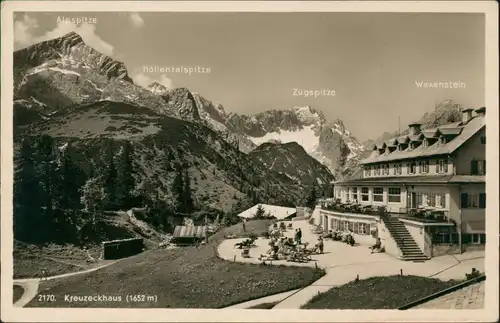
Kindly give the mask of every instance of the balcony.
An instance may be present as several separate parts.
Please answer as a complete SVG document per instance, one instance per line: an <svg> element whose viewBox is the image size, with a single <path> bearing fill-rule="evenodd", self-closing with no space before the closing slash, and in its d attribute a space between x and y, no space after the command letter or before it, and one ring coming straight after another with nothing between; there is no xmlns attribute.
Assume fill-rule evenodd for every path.
<svg viewBox="0 0 500 323"><path fill-rule="evenodd" d="M422 223L449 223L456 224L450 217L449 211L433 208L420 208L414 209L404 208L400 208L398 212L388 212L386 206L364 205L356 203L342 203L339 198L334 200L319 200L318 203L324 210L348 214L361 214L375 216L381 216L388 215L396 218L409 220Z"/></svg>
<svg viewBox="0 0 500 323"><path fill-rule="evenodd" d="M445 210L438 209L431 207L426 208L401 208L399 213L395 216L401 219L405 219L423 223L451 223L456 224L450 217L449 211Z"/></svg>

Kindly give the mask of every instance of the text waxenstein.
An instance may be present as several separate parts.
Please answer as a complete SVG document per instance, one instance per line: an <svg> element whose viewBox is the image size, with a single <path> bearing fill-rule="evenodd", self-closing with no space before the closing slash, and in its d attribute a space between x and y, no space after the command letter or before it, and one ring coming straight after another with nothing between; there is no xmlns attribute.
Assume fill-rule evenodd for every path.
<svg viewBox="0 0 500 323"><path fill-rule="evenodd" d="M319 96L335 96L335 90L328 89L302 90L304 89L293 88L293 96L313 97L316 98Z"/></svg>
<svg viewBox="0 0 500 323"><path fill-rule="evenodd" d="M466 84L465 83L460 81L456 82L449 81L441 82L433 82L419 81L415 81L415 85L419 88L433 88L452 89L465 88Z"/></svg>
<svg viewBox="0 0 500 323"><path fill-rule="evenodd" d="M167 67L163 66L144 66L143 68L143 72L148 73L182 73L190 75L193 73L204 74L209 74L211 71L211 69L207 67L193 66L188 67L186 66L171 66Z"/></svg>

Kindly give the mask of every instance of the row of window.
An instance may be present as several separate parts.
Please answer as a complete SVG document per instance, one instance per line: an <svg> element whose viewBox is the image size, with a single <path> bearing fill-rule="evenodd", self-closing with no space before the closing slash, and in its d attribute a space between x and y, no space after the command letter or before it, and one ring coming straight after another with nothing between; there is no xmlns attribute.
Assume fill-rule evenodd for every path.
<svg viewBox="0 0 500 323"><path fill-rule="evenodd" d="M462 193L461 196L461 208L479 208L483 209L486 208L486 193L478 193L480 194L475 193L471 194L467 193Z"/></svg>
<svg viewBox="0 0 500 323"><path fill-rule="evenodd" d="M365 235L369 235L371 227L369 223L357 222L342 220L335 219L331 219L331 224L329 229L341 231L350 231L356 234Z"/></svg>
<svg viewBox="0 0 500 323"><path fill-rule="evenodd" d="M485 175L486 173L486 161L484 160L472 160L471 163L471 175Z"/></svg>
<svg viewBox="0 0 500 323"><path fill-rule="evenodd" d="M458 233L437 233L432 235L432 240L433 244L459 244L460 237ZM486 244L486 234L468 234L462 233L462 244Z"/></svg>
<svg viewBox="0 0 500 323"><path fill-rule="evenodd" d="M403 164L394 164L391 173L391 168L389 164L384 164L382 165L378 165L371 167L369 166L365 168L364 173L365 177L375 176L388 175L402 175ZM408 174L429 173L429 168L430 162L427 160L423 161L417 162L411 162L406 165L407 167ZM441 159L436 162L436 173L448 173L448 163L446 159ZM480 168L485 170L485 167Z"/></svg>
<svg viewBox="0 0 500 323"><path fill-rule="evenodd" d="M414 196L416 200L414 204L413 202L411 204L416 206L419 207L425 206L436 207L445 208L447 207L446 202L446 197L445 193L438 193L430 192L426 193L416 192L413 196Z"/></svg>
<svg viewBox="0 0 500 323"><path fill-rule="evenodd" d="M388 198L389 202L396 203L401 203L401 188L397 187L389 187L388 192ZM383 202L383 187L374 187L372 193L373 201L378 202ZM358 193L357 188L351 188L348 192L347 198L357 203L358 199ZM360 192L361 197L361 201L366 202L370 201L369 196L369 187L362 187ZM341 192L339 189L337 192L337 198L341 198Z"/></svg>

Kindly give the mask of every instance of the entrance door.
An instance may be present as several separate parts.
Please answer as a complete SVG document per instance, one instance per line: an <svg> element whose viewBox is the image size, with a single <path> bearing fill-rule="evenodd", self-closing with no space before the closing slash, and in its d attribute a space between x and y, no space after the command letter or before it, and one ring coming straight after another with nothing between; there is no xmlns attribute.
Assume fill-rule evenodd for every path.
<svg viewBox="0 0 500 323"><path fill-rule="evenodd" d="M418 208L417 207L417 199L416 192L411 192L411 200L410 207L414 209Z"/></svg>

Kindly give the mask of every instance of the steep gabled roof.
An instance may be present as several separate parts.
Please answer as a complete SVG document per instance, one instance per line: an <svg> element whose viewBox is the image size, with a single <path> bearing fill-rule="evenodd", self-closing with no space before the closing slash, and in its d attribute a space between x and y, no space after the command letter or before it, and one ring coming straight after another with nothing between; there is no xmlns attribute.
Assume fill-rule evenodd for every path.
<svg viewBox="0 0 500 323"><path fill-rule="evenodd" d="M413 142L416 141L422 141L423 137L423 136L420 132L419 134L411 135L409 135L409 140Z"/></svg>
<svg viewBox="0 0 500 323"><path fill-rule="evenodd" d="M444 144L437 143L425 147L421 145L413 150L407 149L400 151L395 151L386 155L374 155L374 153L360 163L362 164L366 164L391 161L408 159L422 157L428 157L436 155L440 155L451 154L461 146L465 142L484 127L485 127L486 123L484 116L475 116L464 126L460 127L458 123L450 124L454 126L447 125L438 128L439 133L441 133L446 136L456 136Z"/></svg>
<svg viewBox="0 0 500 323"><path fill-rule="evenodd" d="M428 129L424 130L421 132L424 137L429 139L430 138L438 138L439 136L439 130L436 128L432 128L434 129Z"/></svg>
<svg viewBox="0 0 500 323"><path fill-rule="evenodd" d="M386 141L386 145L390 147L397 146L398 142L397 143L397 138L392 138Z"/></svg>
<svg viewBox="0 0 500 323"><path fill-rule="evenodd" d="M464 127L459 127L455 128L440 128L439 131L442 135L448 136L449 135L459 135L461 132L463 128Z"/></svg>
<svg viewBox="0 0 500 323"><path fill-rule="evenodd" d="M406 135L402 135L404 136L401 136L397 138L397 142L400 144L405 144L409 141L409 137Z"/></svg>

